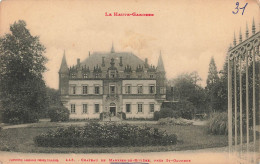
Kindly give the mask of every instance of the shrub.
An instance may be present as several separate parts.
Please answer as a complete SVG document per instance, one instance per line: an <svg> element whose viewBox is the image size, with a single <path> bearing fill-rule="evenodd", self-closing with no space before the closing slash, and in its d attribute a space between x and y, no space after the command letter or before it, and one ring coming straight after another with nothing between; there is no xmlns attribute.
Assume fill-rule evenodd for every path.
<svg viewBox="0 0 260 164"><path fill-rule="evenodd" d="M162 108L159 112L159 117L162 118L173 117L173 110L169 108Z"/></svg>
<svg viewBox="0 0 260 164"><path fill-rule="evenodd" d="M76 127L72 126L65 128L60 128L56 130L49 131L46 133L35 137L34 141L37 146L48 147L101 147L124 146L134 146L157 145L172 145L177 143L177 136L174 134L169 135L164 131L160 131L156 128L153 128L145 126L138 126L126 124L119 124L111 123L101 124L92 122L83 127Z"/></svg>
<svg viewBox="0 0 260 164"><path fill-rule="evenodd" d="M177 118L168 118L170 117L166 118L159 119L158 124L161 125L182 125L184 126L191 125L194 123L186 119L180 118L175 119Z"/></svg>
<svg viewBox="0 0 260 164"><path fill-rule="evenodd" d="M29 112L24 114L24 119L28 121L25 122L30 123L34 123L39 121L38 114L34 112Z"/></svg>
<svg viewBox="0 0 260 164"><path fill-rule="evenodd" d="M180 116L179 112L171 109L172 108L163 108L159 111L155 111L154 114L154 120L158 121L159 119L163 118L172 117L170 118L174 117L176 118Z"/></svg>
<svg viewBox="0 0 260 164"><path fill-rule="evenodd" d="M125 120L126 120L126 113L122 112L121 111L122 116L122 119Z"/></svg>
<svg viewBox="0 0 260 164"><path fill-rule="evenodd" d="M207 129L208 133L218 135L227 135L228 133L228 116L227 112L223 112L219 113L218 112L211 114L211 115L208 121L207 125ZM242 116L243 124L243 132L245 132L246 128L246 122L244 116ZM240 131L239 116L238 114L237 121L237 130L238 134ZM234 134L235 128L235 126L233 121L232 125L232 131ZM234 114L232 119L233 120L234 120Z"/></svg>
<svg viewBox="0 0 260 164"><path fill-rule="evenodd" d="M104 113L100 113L100 120L103 120Z"/></svg>
<svg viewBox="0 0 260 164"><path fill-rule="evenodd" d="M223 113L213 113L210 117L207 124L207 129L208 133L219 135L227 135L228 131L228 116L226 112L221 112Z"/></svg>
<svg viewBox="0 0 260 164"><path fill-rule="evenodd" d="M182 118L188 119L192 119L193 114L195 114L196 108L193 104L192 102L185 100L181 101L180 101L177 106L177 110L179 111Z"/></svg>
<svg viewBox="0 0 260 164"><path fill-rule="evenodd" d="M158 121L160 117L159 112L160 111L155 111L154 114L154 120Z"/></svg>
<svg viewBox="0 0 260 164"><path fill-rule="evenodd" d="M191 102L190 102L186 100L183 100L175 104L173 109L168 106L164 105L160 111L158 112L154 112L154 120L158 120L162 118L166 118L168 117L173 118L177 118L181 117L185 119L192 119L194 112L195 114L196 108Z"/></svg>
<svg viewBox="0 0 260 164"><path fill-rule="evenodd" d="M16 124L31 123L38 122L38 116L37 112L31 109L30 109L22 104L16 104L12 102L11 102L7 104L6 105L3 111L3 122L5 123Z"/></svg>
<svg viewBox="0 0 260 164"><path fill-rule="evenodd" d="M69 114L70 114L68 109L63 106L54 106L53 108L52 106L48 112L49 116L51 120L51 122L57 122L62 121L62 122L70 120L69 119Z"/></svg>
<svg viewBox="0 0 260 164"><path fill-rule="evenodd" d="M182 117L182 115L181 111L175 110L173 110L172 114L173 118L178 118Z"/></svg>

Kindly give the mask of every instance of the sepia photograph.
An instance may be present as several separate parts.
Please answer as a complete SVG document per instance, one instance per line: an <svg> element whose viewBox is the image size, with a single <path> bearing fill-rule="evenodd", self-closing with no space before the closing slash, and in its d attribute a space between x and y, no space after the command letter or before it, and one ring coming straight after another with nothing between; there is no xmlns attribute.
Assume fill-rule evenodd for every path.
<svg viewBox="0 0 260 164"><path fill-rule="evenodd" d="M260 0L156 0L0 0L0 164L51 164L55 163L68 164L182 164L186 163L195 164L260 164L260 52Z"/></svg>

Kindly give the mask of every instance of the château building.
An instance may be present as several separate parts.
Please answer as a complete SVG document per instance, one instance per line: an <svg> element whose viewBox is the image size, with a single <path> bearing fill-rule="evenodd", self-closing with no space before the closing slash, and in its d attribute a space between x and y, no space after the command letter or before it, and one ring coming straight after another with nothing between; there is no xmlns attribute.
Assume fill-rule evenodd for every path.
<svg viewBox="0 0 260 164"><path fill-rule="evenodd" d="M76 66L68 67L65 55L65 51L59 71L59 91L63 105L69 109L70 113L70 119L98 119L105 116L118 116L122 119L122 113L126 113L126 119L133 118L153 118L154 112L159 111L162 103L166 98L166 79L164 66L161 53L159 57L157 67L148 64L148 59L142 60L133 54L128 52L115 52L113 45L110 52L95 52L82 62L78 58Z"/></svg>

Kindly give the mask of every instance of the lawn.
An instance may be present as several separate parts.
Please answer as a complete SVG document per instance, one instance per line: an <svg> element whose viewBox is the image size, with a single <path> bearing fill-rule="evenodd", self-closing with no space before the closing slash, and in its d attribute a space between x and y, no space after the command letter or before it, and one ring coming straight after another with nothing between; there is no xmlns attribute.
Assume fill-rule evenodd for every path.
<svg viewBox="0 0 260 164"><path fill-rule="evenodd" d="M38 147L34 145L33 139L34 137L51 129L54 129L61 126L66 126L61 124L46 122L44 123L39 123L29 127L4 129L0 133L0 150L5 151L23 152L46 153L109 153L140 152L148 152L167 151L171 151L190 150L207 148L220 147L227 146L227 136L219 135L210 135L206 133L205 126L197 126L193 125L187 126L174 126L166 125L146 124L149 126L157 128L161 130L166 130L169 135L173 133L177 135L179 141L177 145L167 146L156 146L134 147L120 147L98 148L85 147L79 148L54 148Z"/></svg>

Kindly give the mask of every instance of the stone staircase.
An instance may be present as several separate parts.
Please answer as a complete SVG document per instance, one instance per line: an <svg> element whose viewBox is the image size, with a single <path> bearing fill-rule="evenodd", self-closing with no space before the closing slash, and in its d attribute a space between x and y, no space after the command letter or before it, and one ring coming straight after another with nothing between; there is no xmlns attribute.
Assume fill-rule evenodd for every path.
<svg viewBox="0 0 260 164"><path fill-rule="evenodd" d="M116 116L111 116L113 117L107 117L102 120L106 122L108 121L115 122L123 121L121 119Z"/></svg>

